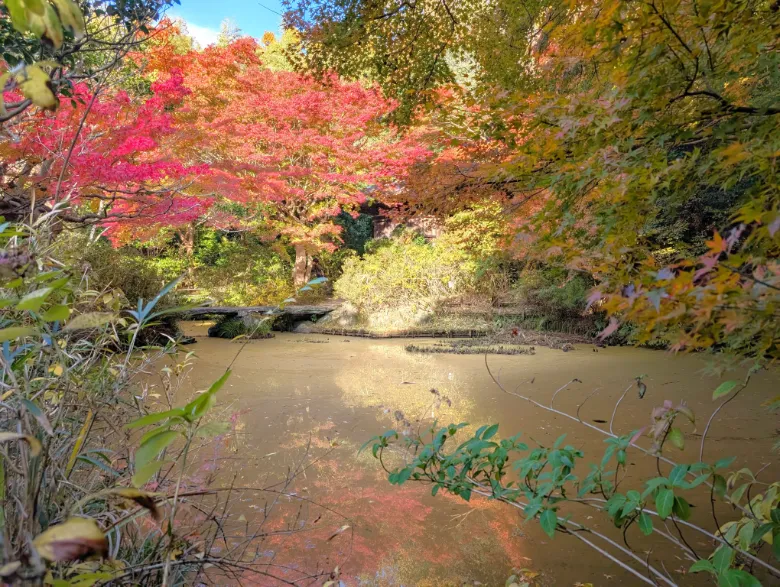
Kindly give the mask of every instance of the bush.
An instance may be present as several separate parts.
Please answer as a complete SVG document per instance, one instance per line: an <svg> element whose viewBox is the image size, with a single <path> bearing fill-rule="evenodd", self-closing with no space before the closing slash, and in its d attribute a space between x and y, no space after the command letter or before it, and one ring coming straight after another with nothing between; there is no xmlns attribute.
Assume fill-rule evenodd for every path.
<svg viewBox="0 0 780 587"><path fill-rule="evenodd" d="M165 348L141 344L144 329L167 315L161 305L176 283L150 294L145 303L125 306L115 290L84 289L95 268L82 263L70 266L55 255L74 243L72 234L53 247L50 222L26 226L0 221L0 389L4 390L0 415L0 522L3 538L2 583L18 585L186 585L207 567L233 569L246 562L241 554L269 534L261 532L266 523L280 527L291 513L279 502L259 513L258 526L230 514L229 500L259 499L265 488L246 490L251 498L207 484L189 464L203 460L195 455L206 438L233 433L232 423L215 421L211 408L230 371L185 405L171 407L185 396L182 387L194 354L181 352L167 339ZM101 270L122 261L121 254L102 242L82 249L86 256L99 255ZM287 486L308 466L304 463L274 480L267 490L277 492ZM246 529L231 532L231 553L221 548L224 527ZM135 255L124 265L114 266L116 276L138 260ZM311 576L315 580L331 573L314 569ZM125 288L147 287L143 280Z"/></svg>
<svg viewBox="0 0 780 587"><path fill-rule="evenodd" d="M565 269L556 267L530 267L522 271L513 285L513 294L515 299L533 308L548 314L562 317L581 314L586 309L589 292L595 282L589 275L579 272L571 272Z"/></svg>
<svg viewBox="0 0 780 587"><path fill-rule="evenodd" d="M132 247L114 248L106 238L90 239L85 231L69 231L61 234L54 245L53 254L67 264L77 268L84 282L85 288L97 291L108 290L121 291L126 300L134 302L139 299L151 300L165 284L182 274L186 267L182 262L156 265L143 255L141 251ZM170 296L164 301L169 306L179 303L175 296Z"/></svg>
<svg viewBox="0 0 780 587"><path fill-rule="evenodd" d="M252 339L272 338L271 332L275 318L267 316L259 318L249 316L242 316L230 315L221 317L208 331L209 336L213 337L231 339L241 336Z"/></svg>
<svg viewBox="0 0 780 587"><path fill-rule="evenodd" d="M211 301L216 304L237 306L277 304L293 292L291 275L292 265L289 257L283 249L279 250L252 237L242 235L232 238L212 229L203 229L198 232L197 242L191 256L184 255L180 245L173 240L168 240L153 248L138 248L130 246L115 248L105 239L90 241L85 231L74 231L63 234L57 244L58 255L80 268L91 289L115 288L122 291L128 300L149 299L166 283L183 274L189 291L185 299L171 299L170 303Z"/></svg>
<svg viewBox="0 0 780 587"><path fill-rule="evenodd" d="M345 261L342 275L336 282L334 287L335 293L356 307L367 317L378 316L385 310L390 309L397 320L404 322L424 316L442 301L459 294L472 285L476 265L468 257L458 250L438 242L432 243L422 242L409 233L403 233L400 238L387 243L361 258L350 258Z"/></svg>

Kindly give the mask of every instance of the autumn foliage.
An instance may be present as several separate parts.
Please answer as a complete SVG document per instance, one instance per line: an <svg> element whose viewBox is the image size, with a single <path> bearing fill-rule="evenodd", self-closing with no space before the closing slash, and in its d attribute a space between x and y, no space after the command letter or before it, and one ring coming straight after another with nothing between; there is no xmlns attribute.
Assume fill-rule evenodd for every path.
<svg viewBox="0 0 780 587"><path fill-rule="evenodd" d="M347 83L334 76L320 82L291 71L273 71L264 66L262 46L248 36L225 45L177 54L172 44L160 38L139 58L148 59L149 74L156 80L152 87L167 94L178 134L172 148L182 162L207 165L209 170L198 182L199 191L217 203L205 220L217 227L250 227L262 224L263 230L277 236L296 248L296 281L305 282L311 270L311 255L321 250L335 250L341 229L332 219L342 212L355 213L369 196L376 197L382 190L393 189L405 169L428 152L410 136L401 137L396 130L381 124L381 118L394 107L378 90L355 82ZM174 216L166 220L171 224L181 221Z"/></svg>

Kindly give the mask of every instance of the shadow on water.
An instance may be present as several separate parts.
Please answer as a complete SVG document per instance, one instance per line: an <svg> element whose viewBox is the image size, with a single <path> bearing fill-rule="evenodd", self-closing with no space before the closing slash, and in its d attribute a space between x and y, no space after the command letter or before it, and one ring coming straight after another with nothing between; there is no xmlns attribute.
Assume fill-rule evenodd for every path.
<svg viewBox="0 0 780 587"><path fill-rule="evenodd" d="M534 522L526 524L520 512L478 497L469 502L442 493L432 498L429 486L410 482L400 487L390 486L377 461L367 452L357 455L358 448L373 435L396 426L400 418L424 429L433 422L499 423L505 437L522 430L527 442L549 443L564 432L568 442L598 459L603 452L603 439L566 420L502 393L489 379L482 355L420 355L405 353L403 340L375 341L311 335L282 334L273 339L249 343L236 361L233 374L219 396L218 416L234 423L232 433L203 444L192 479L222 487L268 487L305 460L306 464L284 496L243 490L232 492L231 517L250 528L272 503L280 513L266 521L253 554L300 573L338 568L346 585L503 585L513 569L524 569L540 585L610 584L633 579L579 543L562 535L550 540ZM603 389L582 409L582 417L591 421L609 420L616 399L637 374L647 374L648 393L642 401L633 393L622 403L615 426L626 432L648 423L650 409L665 399L685 399L700 417L707 417L713 407L709 397L717 382L701 374L703 363L698 357L672 357L664 353L625 348L603 349L597 354L586 347L570 353L539 348L536 355L490 357L491 367L509 388L521 387L526 394L543 399L575 376L584 383L558 396L555 407L571 409L597 386ZM776 421L759 406L772 392L773 374L760 374L754 385L754 397L725 410L713 433L712 451L737 457L739 464L759 469L772 444ZM235 343L201 337L194 349L200 358L190 376L190 393L217 378L239 349ZM654 474L655 459L637 456L629 465L629 479ZM572 512L609 533L609 523L593 510ZM698 461L694 434L679 461ZM243 584L275 584L248 571L242 578ZM689 566L669 553L670 571ZM649 541L647 546L662 554L667 545Z"/></svg>

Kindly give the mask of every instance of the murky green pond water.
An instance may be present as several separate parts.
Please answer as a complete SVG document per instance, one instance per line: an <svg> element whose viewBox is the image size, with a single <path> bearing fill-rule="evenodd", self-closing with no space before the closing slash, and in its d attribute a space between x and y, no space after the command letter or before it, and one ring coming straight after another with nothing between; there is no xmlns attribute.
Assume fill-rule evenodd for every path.
<svg viewBox="0 0 780 587"><path fill-rule="evenodd" d="M528 569L538 585L635 584L636 580L573 539L561 535L550 541L535 522L525 524L520 511L478 497L470 503L442 494L432 498L429 486L409 483L399 488L389 485L377 462L367 453L357 454L358 448L371 436L395 426L396 410L424 426L435 418L442 422L498 423L504 437L522 431L527 442L549 443L565 431L568 442L599 459L604 452L603 438L564 418L545 412L497 389L486 371L483 355L411 355L403 349L407 341L278 334L274 339L249 342L235 363L234 373L219 395L218 416L234 423L232 433L203 443L192 478L221 487L268 488L286 493L234 490L229 513L247 527L233 529L236 542L262 520L272 504L276 508L261 527L267 537L256 539L250 553L255 560L266 560L278 572L305 585L307 574L339 567L340 579L345 585L503 585L513 569ZM651 408L667 400L686 400L702 421L714 407L710 397L719 380L704 375L702 358L627 348L593 349L579 346L574 352L538 348L536 355L490 356L490 366L509 390L520 387L526 394L546 402L557 388L575 377L583 381L556 397L556 408L571 410L597 387L602 390L585 404L580 416L587 421L609 421L616 400L637 374L647 374L648 393L641 401L632 390L620 406L615 429L625 433L648 423ZM777 374L761 372L744 395L744 400L727 406L714 426L707 454L737 456L739 465L759 469L775 456L769 450L776 438L778 422L759 405L777 393ZM200 337L192 349L200 357L181 394L181 400L219 377L241 346L224 340ZM653 549L682 584L694 584L677 570L689 567L654 540L637 550ZM633 454L626 486L634 477L655 471L655 459ZM610 533L609 523L596 511L573 511L582 520ZM692 434L678 461L698 461L698 436ZM273 585L277 582L247 570L240 578L244 585ZM779 471L776 461L762 475L776 480ZM298 470L291 484L280 484L287 470ZM706 551L709 545L697 535L689 539ZM703 516L710 503L703 500L695 514ZM632 543L641 539L635 528L627 536ZM437 389L444 401L437 401L430 389ZM203 329L191 324L189 330L201 335Z"/></svg>

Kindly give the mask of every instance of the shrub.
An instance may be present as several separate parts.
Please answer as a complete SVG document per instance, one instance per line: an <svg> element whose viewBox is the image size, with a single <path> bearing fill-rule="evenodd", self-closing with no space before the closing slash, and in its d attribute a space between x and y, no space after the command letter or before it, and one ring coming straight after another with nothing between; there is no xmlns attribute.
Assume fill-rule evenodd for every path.
<svg viewBox="0 0 780 587"><path fill-rule="evenodd" d="M64 232L60 235L53 247L53 255L60 259L65 263L78 269L84 282L84 288L99 291L109 289L121 292L127 301L144 300L151 300L163 286L183 273L187 266L179 260L177 264L172 258L166 263L153 263L140 251L132 247L114 248L108 240L103 238L91 240L87 232L78 230ZM162 303L169 306L179 304L176 294L168 297Z"/></svg>
<svg viewBox="0 0 780 587"><path fill-rule="evenodd" d="M210 327L208 331L209 336L213 337L231 339L241 336L251 339L269 338L273 336L271 333L274 321L273 317L267 317L257 318L250 316L244 316L228 315L220 318L217 323Z"/></svg>
<svg viewBox="0 0 780 587"><path fill-rule="evenodd" d="M193 360L193 353L179 353L174 343L159 348L139 344L144 329L167 315L160 305L176 284L171 283L141 304L126 307L115 290L84 289L92 268L74 270L52 254L70 243L52 247L49 223L24 226L4 222L0 216L0 384L3 394L0 415L0 522L3 538L2 584L46 585L182 585L191 583L208 565L216 570L236 568L248 563L241 553L275 533L262 530L275 510L273 526L281 526L290 514L280 502L263 509L257 525L231 518L228 500L242 499L235 488L210 487L187 469L202 439L231 433L231 423L214 421L211 408L230 371L184 406L170 407L183 396L180 387ZM304 462L269 485L245 491L253 496L287 487L306 466ZM221 548L224 527L247 529L231 533L231 553ZM98 246L87 253L121 254ZM312 570L312 579L330 575L330 571ZM155 386L162 394L148 393ZM274 580L273 570L263 574Z"/></svg>
<svg viewBox="0 0 780 587"><path fill-rule="evenodd" d="M546 313L558 316L580 314L587 308L587 298L594 283L593 279L587 274L579 272L574 273L562 268L554 267L530 267L522 271L513 285L513 293L515 298L529 306L540 310Z"/></svg>
<svg viewBox="0 0 780 587"><path fill-rule="evenodd" d="M342 276L337 280L334 287L335 293L359 309L365 316L377 315L389 308L399 321L418 318L429 312L439 303L460 293L471 285L474 273L474 264L459 250L436 243L421 242L407 233L399 238L360 258L348 258L344 264Z"/></svg>

